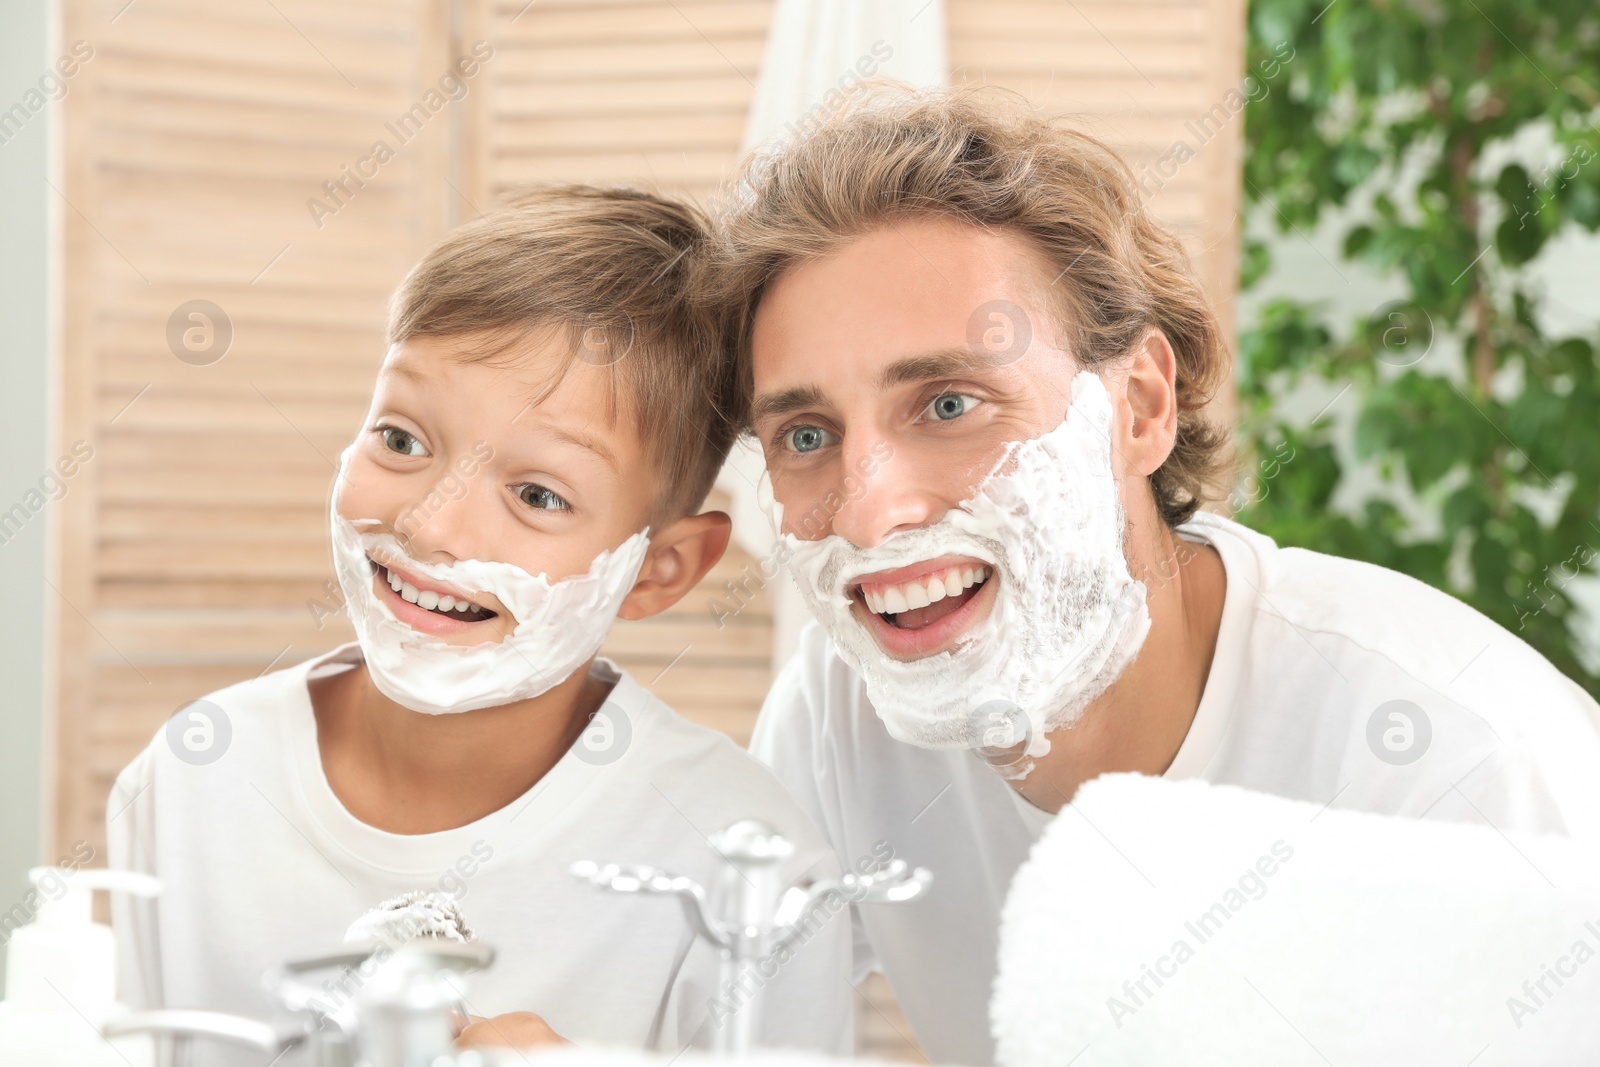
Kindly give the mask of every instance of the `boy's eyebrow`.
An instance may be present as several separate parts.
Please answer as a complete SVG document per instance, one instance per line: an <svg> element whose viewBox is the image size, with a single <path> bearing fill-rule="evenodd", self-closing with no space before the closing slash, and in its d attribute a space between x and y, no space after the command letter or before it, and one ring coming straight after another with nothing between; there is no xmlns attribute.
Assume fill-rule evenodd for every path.
<svg viewBox="0 0 1600 1067"><path fill-rule="evenodd" d="M621 469L615 454L601 439L579 431L573 431L550 425L547 430L554 437L594 453L604 461L616 472Z"/></svg>

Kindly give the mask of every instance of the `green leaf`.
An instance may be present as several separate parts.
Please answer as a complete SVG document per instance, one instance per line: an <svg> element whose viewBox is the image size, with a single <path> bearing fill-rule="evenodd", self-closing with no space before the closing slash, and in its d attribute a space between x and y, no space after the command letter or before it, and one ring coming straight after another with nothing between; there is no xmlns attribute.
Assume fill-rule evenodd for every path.
<svg viewBox="0 0 1600 1067"><path fill-rule="evenodd" d="M1537 256L1544 243L1544 234L1536 215L1531 214L1508 218L1502 221L1496 229L1496 249L1503 263L1509 266L1519 266L1529 262Z"/></svg>
<svg viewBox="0 0 1600 1067"><path fill-rule="evenodd" d="M1373 242L1376 232L1370 225L1359 225L1354 228L1346 235L1343 246L1343 254L1346 259L1359 259L1366 250Z"/></svg>

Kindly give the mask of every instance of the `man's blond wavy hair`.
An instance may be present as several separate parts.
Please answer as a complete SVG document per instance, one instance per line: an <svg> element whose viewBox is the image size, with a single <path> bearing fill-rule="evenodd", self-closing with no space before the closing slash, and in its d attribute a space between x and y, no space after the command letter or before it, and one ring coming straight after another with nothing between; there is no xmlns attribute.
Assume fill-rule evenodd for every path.
<svg viewBox="0 0 1600 1067"><path fill-rule="evenodd" d="M751 324L767 287L795 264L826 255L869 230L907 217L938 215L1023 234L1061 271L1051 288L1061 337L1082 366L1092 368L1126 357L1152 326L1165 334L1176 355L1177 434L1172 453L1150 479L1155 502L1169 527L1186 522L1205 500L1216 498L1231 464L1228 433L1205 419L1203 410L1227 376L1229 356L1219 324L1176 236L1149 216L1129 166L1096 138L1041 118L1017 95L987 87L921 91L881 84L864 87L797 136L746 161L721 221L722 252L717 288L732 317L737 358L737 419L746 426L752 393Z"/></svg>

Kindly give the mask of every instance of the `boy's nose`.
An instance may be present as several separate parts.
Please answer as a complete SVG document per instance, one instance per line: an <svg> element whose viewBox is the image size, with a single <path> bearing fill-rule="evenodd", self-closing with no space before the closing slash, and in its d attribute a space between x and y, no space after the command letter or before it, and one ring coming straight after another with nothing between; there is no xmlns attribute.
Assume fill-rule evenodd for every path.
<svg viewBox="0 0 1600 1067"><path fill-rule="evenodd" d="M396 516L393 533L412 557L423 562L442 562L461 559L492 559L492 555L484 554L479 543L484 526L478 514L482 507L475 481L439 483L421 498L410 503Z"/></svg>

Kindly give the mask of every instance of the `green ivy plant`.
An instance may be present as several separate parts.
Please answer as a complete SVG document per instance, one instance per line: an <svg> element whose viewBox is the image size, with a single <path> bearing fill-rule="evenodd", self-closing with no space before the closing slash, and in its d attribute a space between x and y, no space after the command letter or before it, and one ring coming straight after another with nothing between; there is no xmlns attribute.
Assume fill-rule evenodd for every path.
<svg viewBox="0 0 1600 1067"><path fill-rule="evenodd" d="M1293 49L1270 92L1252 94L1246 113L1245 199L1293 240L1339 208L1343 258L1376 269L1403 287L1403 295L1342 330L1332 329L1325 304L1274 300L1241 337L1238 367L1241 438L1248 466L1234 497L1240 520L1279 541L1391 567L1449 592L1515 633L1598 697L1600 677L1584 667L1571 627L1570 581L1600 563L1600 337L1548 337L1541 330L1528 265L1559 230L1600 227L1600 5L1593 0L1253 0L1249 9L1248 69ZM1418 521L1384 492L1369 495L1359 511L1331 506L1351 473L1332 441L1333 417L1289 419L1280 398L1319 379L1319 391L1355 408L1355 457L1378 470L1382 485L1419 502L1436 521ZM1560 161L1530 168L1512 161L1495 167L1496 146L1536 123L1547 129ZM1246 240L1241 283L1247 290L1272 269L1264 243Z"/></svg>

